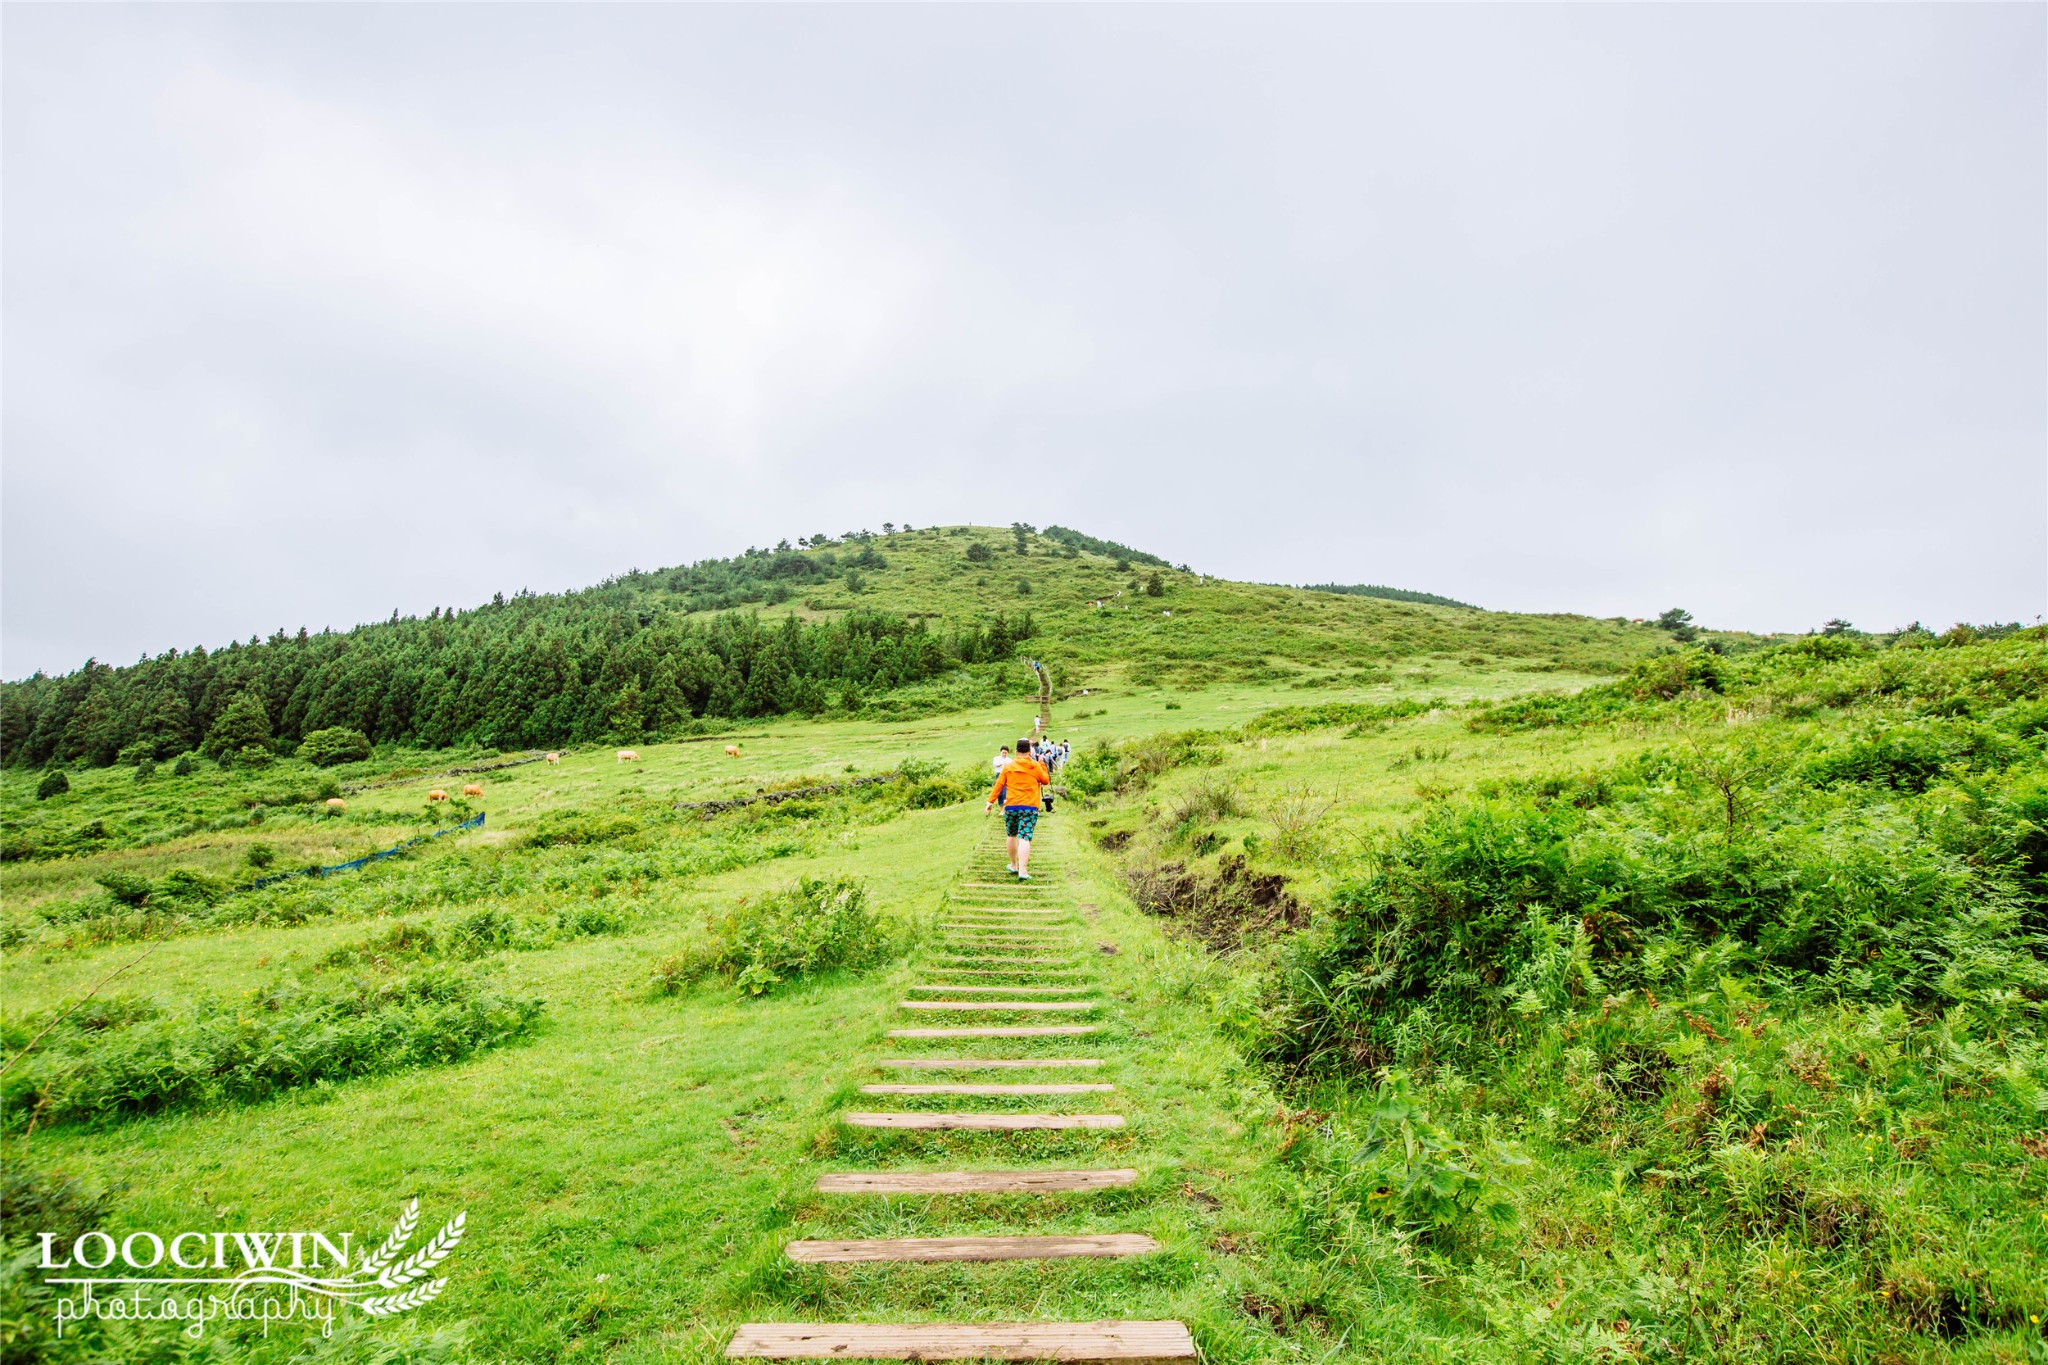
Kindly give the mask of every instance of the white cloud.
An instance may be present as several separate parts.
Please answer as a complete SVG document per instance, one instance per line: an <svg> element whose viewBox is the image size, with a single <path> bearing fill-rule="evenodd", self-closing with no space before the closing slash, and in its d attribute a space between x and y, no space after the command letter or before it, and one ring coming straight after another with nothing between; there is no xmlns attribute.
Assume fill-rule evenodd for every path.
<svg viewBox="0 0 2048 1365"><path fill-rule="evenodd" d="M13 9L5 59L5 671L478 599L885 520L1057 520L1240 577L1392 581L1502 606L1637 614L1679 601L1714 623L1796 629L1839 612L1868 624L2034 615L2044 599L2044 141L2037 9L819 10L640 8L187 9Z"/></svg>

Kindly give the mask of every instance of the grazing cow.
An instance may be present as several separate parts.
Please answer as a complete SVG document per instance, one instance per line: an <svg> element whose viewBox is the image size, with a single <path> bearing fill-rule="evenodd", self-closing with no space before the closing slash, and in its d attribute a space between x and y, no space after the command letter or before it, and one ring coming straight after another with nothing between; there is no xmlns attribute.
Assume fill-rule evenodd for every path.
<svg viewBox="0 0 2048 1365"><path fill-rule="evenodd" d="M728 757L737 758L741 757L741 748L737 745L729 745L725 747L725 752Z"/></svg>
<svg viewBox="0 0 2048 1365"><path fill-rule="evenodd" d="M428 792L427 799L431 802L440 802L448 800L448 794L443 790L435 789Z"/></svg>
<svg viewBox="0 0 2048 1365"><path fill-rule="evenodd" d="M616 752L616 762L638 761L641 757L635 750L621 749Z"/></svg>
<svg viewBox="0 0 2048 1365"><path fill-rule="evenodd" d="M483 794L483 788L481 784L466 784L462 790L463 796L481 798Z"/></svg>
<svg viewBox="0 0 2048 1365"><path fill-rule="evenodd" d="M545 754L545 761L550 764L558 764L560 760L561 756L559 752L549 752Z"/></svg>
<svg viewBox="0 0 2048 1365"><path fill-rule="evenodd" d="M341 798L328 798L325 802L326 809L336 812L342 812L346 810L346 802Z"/></svg>

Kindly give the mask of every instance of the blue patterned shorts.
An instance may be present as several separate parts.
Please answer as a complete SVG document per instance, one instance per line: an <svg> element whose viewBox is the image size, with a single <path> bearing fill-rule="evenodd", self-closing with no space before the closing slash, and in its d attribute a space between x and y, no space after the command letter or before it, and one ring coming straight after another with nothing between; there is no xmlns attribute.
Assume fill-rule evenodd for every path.
<svg viewBox="0 0 2048 1365"><path fill-rule="evenodd" d="M1020 838L1028 841L1032 839L1040 812L1037 806L1013 806L1004 808L1006 836Z"/></svg>

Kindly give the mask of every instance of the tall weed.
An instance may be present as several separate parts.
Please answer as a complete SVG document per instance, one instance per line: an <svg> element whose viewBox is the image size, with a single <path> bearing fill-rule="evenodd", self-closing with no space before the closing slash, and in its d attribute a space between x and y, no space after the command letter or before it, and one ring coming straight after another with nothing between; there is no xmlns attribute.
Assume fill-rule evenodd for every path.
<svg viewBox="0 0 2048 1365"><path fill-rule="evenodd" d="M737 904L712 923L714 946L702 959L702 966L730 977L741 994L762 995L791 980L840 968L865 968L887 959L897 950L878 917L871 910L865 885L854 878L804 878L779 893Z"/></svg>
<svg viewBox="0 0 2048 1365"><path fill-rule="evenodd" d="M53 1029L6 1077L0 1094L5 1128L113 1121L172 1110L256 1102L285 1091L425 1065L445 1064L529 1035L541 1021L543 1001L511 997L489 988L476 976L445 968L430 968L406 976L357 979L320 991L287 979L237 998L206 997L179 1011L160 1011L144 1002L117 999L114 1011L80 1012ZM11 1053L18 1053L43 1025L37 1015L9 1021L4 1032Z"/></svg>

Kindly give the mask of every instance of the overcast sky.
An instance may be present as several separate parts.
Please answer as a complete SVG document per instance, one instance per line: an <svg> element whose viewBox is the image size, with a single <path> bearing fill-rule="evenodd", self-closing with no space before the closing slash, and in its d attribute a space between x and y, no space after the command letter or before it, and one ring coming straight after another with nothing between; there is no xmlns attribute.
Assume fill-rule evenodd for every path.
<svg viewBox="0 0 2048 1365"><path fill-rule="evenodd" d="M1840 614L1868 628L2022 618L2048 611L2048 108L2043 5L1244 7L7 6L4 12L4 467L4 675L489 599L884 522L1059 522L1234 578L1393 583L1501 608L1641 615L1679 603L1713 626L1800 631Z"/></svg>

